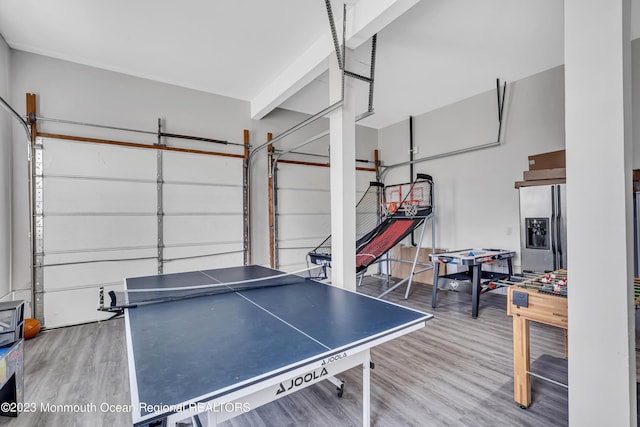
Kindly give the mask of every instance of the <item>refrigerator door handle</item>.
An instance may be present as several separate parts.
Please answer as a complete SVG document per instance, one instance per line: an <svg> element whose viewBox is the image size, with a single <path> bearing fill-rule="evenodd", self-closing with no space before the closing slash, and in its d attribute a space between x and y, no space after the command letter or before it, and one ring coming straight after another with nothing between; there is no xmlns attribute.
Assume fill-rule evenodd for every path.
<svg viewBox="0 0 640 427"><path fill-rule="evenodd" d="M557 270L557 252L556 241L557 231L556 202L556 198L555 194L556 190L556 186L552 184L551 189L551 228L550 233L551 247L551 251L553 262L553 270Z"/></svg>
<svg viewBox="0 0 640 427"><path fill-rule="evenodd" d="M557 254L558 264L560 269L564 268L563 263L562 237L562 223L561 198L560 185L556 185L557 193L556 202L557 200L556 209L556 240Z"/></svg>

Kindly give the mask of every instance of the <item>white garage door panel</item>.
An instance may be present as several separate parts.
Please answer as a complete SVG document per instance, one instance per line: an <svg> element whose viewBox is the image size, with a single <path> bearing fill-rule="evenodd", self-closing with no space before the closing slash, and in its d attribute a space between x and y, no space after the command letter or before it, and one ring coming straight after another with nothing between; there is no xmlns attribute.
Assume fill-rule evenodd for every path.
<svg viewBox="0 0 640 427"><path fill-rule="evenodd" d="M170 273L186 271L201 270L220 268L224 268L234 266L239 266L243 265L243 253L237 254L230 254L207 257L182 260L169 262L165 264L165 273Z"/></svg>
<svg viewBox="0 0 640 427"><path fill-rule="evenodd" d="M317 214L330 214L330 191L325 189L317 190L281 188L278 193L278 212L280 215L293 214L306 214L310 213Z"/></svg>
<svg viewBox="0 0 640 427"><path fill-rule="evenodd" d="M44 265L50 265L68 263L80 263L99 260L104 261L113 260L111 261L126 259L157 258L157 246L148 245L148 247L139 249L125 248L120 248L106 251L98 249L94 251L90 250L83 250L80 252L72 251L62 251L58 252L52 251L45 253L44 260Z"/></svg>
<svg viewBox="0 0 640 427"><path fill-rule="evenodd" d="M164 252L164 259L167 261L171 261L177 258L192 257L206 255L222 254L232 252L242 253L243 249L243 242L241 241L230 243L206 244L193 244L186 246L170 246L165 245Z"/></svg>
<svg viewBox="0 0 640 427"><path fill-rule="evenodd" d="M278 267L289 271L302 268L306 265L306 254L322 242L331 233L330 200L330 168L288 164L280 164L278 168L277 183L278 187L277 196L277 227ZM375 181L375 173L366 171L356 171L356 193L355 198L356 204L366 191L371 181Z"/></svg>
<svg viewBox="0 0 640 427"><path fill-rule="evenodd" d="M293 237L288 239L279 239L279 248L283 250L289 248L297 248L312 249L316 247L321 243L328 237L329 233L320 233L314 236L310 235L302 236L303 235Z"/></svg>
<svg viewBox="0 0 640 427"><path fill-rule="evenodd" d="M190 212L215 213L241 213L243 209L243 189L241 185L227 186L209 186L175 185L167 184L164 186L163 201L164 210L165 214Z"/></svg>
<svg viewBox="0 0 640 427"><path fill-rule="evenodd" d="M198 243L223 242L242 242L243 218L241 214L224 214L226 215L204 216L200 215L184 216L165 216L164 221L164 239L165 245L172 245Z"/></svg>
<svg viewBox="0 0 640 427"><path fill-rule="evenodd" d="M330 174L330 168L326 167L279 163L277 172L278 186L281 187L285 186L289 187L306 188L329 188Z"/></svg>
<svg viewBox="0 0 640 427"><path fill-rule="evenodd" d="M163 158L164 174L163 208L165 213L163 224L165 272L175 272L240 265L243 263L243 212L242 159L225 157L203 156L181 153L169 153Z"/></svg>
<svg viewBox="0 0 640 427"><path fill-rule="evenodd" d="M96 288L107 285L121 283L124 278L157 274L157 260L135 260L137 261L91 263L71 265L50 266L45 268L45 280L47 284L47 293L74 288L86 288L91 287ZM73 306L69 306L70 311L74 309Z"/></svg>
<svg viewBox="0 0 640 427"><path fill-rule="evenodd" d="M318 246L321 242L325 240L329 233L329 231L321 236L314 238L296 238L288 240L279 240L278 245L278 259L279 265L278 267L288 271L298 270L307 267L307 255L310 251Z"/></svg>
<svg viewBox="0 0 640 427"><path fill-rule="evenodd" d="M278 233L279 241L285 241L298 238L305 237L309 238L327 236L330 234L330 215L285 215L279 217L278 228Z"/></svg>
<svg viewBox="0 0 640 427"><path fill-rule="evenodd" d="M74 251L152 246L156 245L157 227L155 216L95 216L59 217L55 216L49 217L45 216L45 253L52 251Z"/></svg>
<svg viewBox="0 0 640 427"><path fill-rule="evenodd" d="M201 182L236 185L242 182L242 165L243 159L239 158L213 156L174 152L165 152L163 156L163 164L164 168L163 179L168 182L175 181L185 181L197 183Z"/></svg>
<svg viewBox="0 0 640 427"><path fill-rule="evenodd" d="M243 264L243 214L242 159L198 154L162 151L162 235L158 236L158 151L120 146L45 139L43 143L44 209L44 231L43 292L45 327L55 327L103 319L107 316L96 311L98 287L117 283L120 290L123 278L158 274L158 244L163 243L164 273Z"/></svg>
<svg viewBox="0 0 640 427"><path fill-rule="evenodd" d="M155 214L157 209L156 202L156 183L148 183L81 179L71 179L50 177L46 179L46 185L44 193L44 205L47 213L67 213L71 212L84 213L146 213Z"/></svg>
<svg viewBox="0 0 640 427"><path fill-rule="evenodd" d="M45 175L108 177L123 179L156 179L156 168L157 158L155 150L127 148L102 144L93 144L51 139L44 139L44 163Z"/></svg>
<svg viewBox="0 0 640 427"><path fill-rule="evenodd" d="M374 172L364 171L356 171L356 186L359 193L363 194L369 186L370 182L376 181L376 177Z"/></svg>
<svg viewBox="0 0 640 427"><path fill-rule="evenodd" d="M108 319L112 314L98 311L98 288L88 288L84 289L79 289L46 293L44 296L44 316L47 328L59 327L77 324L83 322L90 322ZM123 289L123 284L105 287L105 305L109 305L109 300L107 294L109 290L113 290L118 291Z"/></svg>
<svg viewBox="0 0 640 427"><path fill-rule="evenodd" d="M279 262L280 262L279 268L287 272L291 272L301 270L307 268L307 253L310 251L306 249L293 249L289 250L280 250ZM313 268L313 263L308 266Z"/></svg>

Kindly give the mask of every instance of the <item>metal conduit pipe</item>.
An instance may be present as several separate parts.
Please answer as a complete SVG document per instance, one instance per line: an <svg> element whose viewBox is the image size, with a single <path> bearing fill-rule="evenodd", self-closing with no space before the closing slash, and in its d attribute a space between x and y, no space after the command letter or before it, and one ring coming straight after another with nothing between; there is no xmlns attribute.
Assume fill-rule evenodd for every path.
<svg viewBox="0 0 640 427"><path fill-rule="evenodd" d="M394 169L398 167L410 165L420 163L431 160L448 157L455 155L476 151L501 145L501 141L497 141L488 143L443 153L438 154L422 158L387 166L380 166L385 169L381 172L381 180L383 181L386 174L389 170Z"/></svg>
<svg viewBox="0 0 640 427"><path fill-rule="evenodd" d="M324 158L330 158L330 155L304 152L294 151L290 151L289 154L294 154L304 156L306 156ZM362 163L375 164L374 160L359 159L355 158L356 163ZM276 150L275 154L280 154L280 152Z"/></svg>
<svg viewBox="0 0 640 427"><path fill-rule="evenodd" d="M23 127L27 135L28 140L31 141L31 133L26 121L22 118L22 116L13 109L8 102L1 97L0 98L0 105L6 110L14 116L20 123Z"/></svg>
<svg viewBox="0 0 640 427"><path fill-rule="evenodd" d="M301 129L323 117L328 114L342 107L344 101L342 99L324 109L292 127L278 135L271 140L265 142L254 149L250 154L250 158L256 153L267 147L270 144L274 144L285 137Z"/></svg>
<svg viewBox="0 0 640 427"><path fill-rule="evenodd" d="M329 135L329 130L326 130L310 138L296 146L288 150L287 150L277 153L277 158L276 156L275 163L281 157L287 154L292 153L296 150L301 148L314 142L324 137Z"/></svg>

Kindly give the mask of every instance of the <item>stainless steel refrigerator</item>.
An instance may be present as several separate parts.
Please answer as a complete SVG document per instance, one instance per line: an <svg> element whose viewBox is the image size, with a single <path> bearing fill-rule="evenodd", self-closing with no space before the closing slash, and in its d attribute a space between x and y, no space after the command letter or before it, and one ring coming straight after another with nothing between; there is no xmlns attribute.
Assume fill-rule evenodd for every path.
<svg viewBox="0 0 640 427"><path fill-rule="evenodd" d="M523 272L545 272L567 268L566 221L566 184L541 185L540 186L520 187L519 192L520 203L521 253L521 266Z"/></svg>

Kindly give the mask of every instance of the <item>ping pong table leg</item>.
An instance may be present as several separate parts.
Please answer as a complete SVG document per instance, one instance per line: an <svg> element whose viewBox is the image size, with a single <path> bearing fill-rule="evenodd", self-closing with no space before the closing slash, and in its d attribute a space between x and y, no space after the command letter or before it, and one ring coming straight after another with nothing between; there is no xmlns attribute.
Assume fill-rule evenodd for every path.
<svg viewBox="0 0 640 427"><path fill-rule="evenodd" d="M371 365L370 351L368 348L365 352L365 359L363 365L363 426L369 427L370 423L370 363Z"/></svg>
<svg viewBox="0 0 640 427"><path fill-rule="evenodd" d="M480 292L479 291L480 286L481 268L481 264L477 264L470 267L472 271L472 318L477 318L478 315L479 299Z"/></svg>
<svg viewBox="0 0 640 427"><path fill-rule="evenodd" d="M343 381L333 376L326 378L326 380L332 383L336 388L337 395L338 397L342 397L344 390L344 381Z"/></svg>
<svg viewBox="0 0 640 427"><path fill-rule="evenodd" d="M432 260L433 264L434 275L432 293L432 308L436 308L437 292L438 276L440 264L436 260Z"/></svg>

